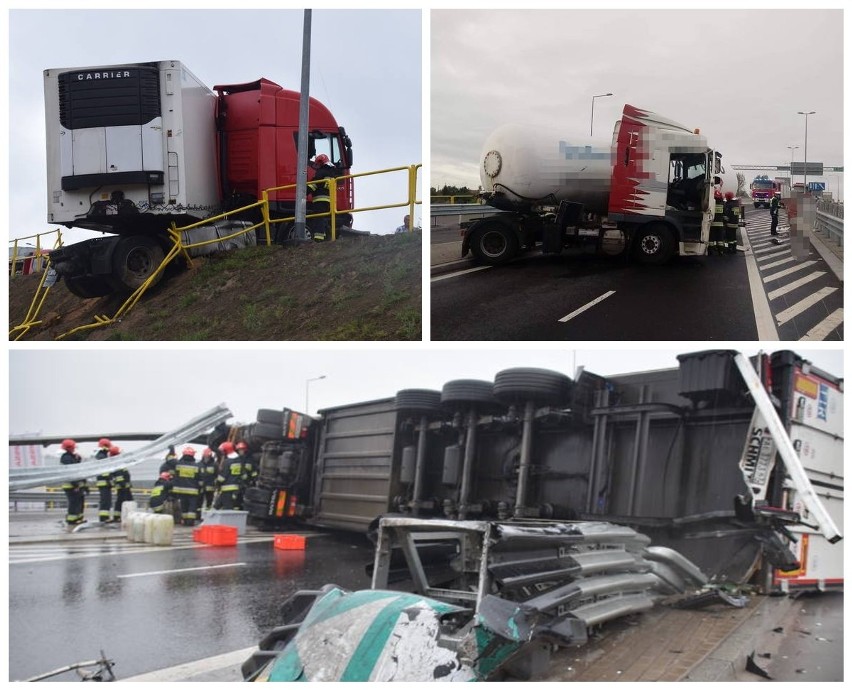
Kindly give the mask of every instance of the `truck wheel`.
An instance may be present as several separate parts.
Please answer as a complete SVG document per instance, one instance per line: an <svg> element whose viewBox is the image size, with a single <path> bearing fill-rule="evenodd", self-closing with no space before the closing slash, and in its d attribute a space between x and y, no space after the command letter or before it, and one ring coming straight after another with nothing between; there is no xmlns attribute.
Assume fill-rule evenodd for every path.
<svg viewBox="0 0 852 690"><path fill-rule="evenodd" d="M279 426L282 426L284 417L283 411L270 409L258 409L256 418L257 422L272 424Z"/></svg>
<svg viewBox="0 0 852 690"><path fill-rule="evenodd" d="M462 379L447 382L442 388L441 397L442 406L452 409L462 409L469 408L472 404L478 409L484 412L497 413L502 411L503 407L494 395L494 384L488 381Z"/></svg>
<svg viewBox="0 0 852 690"><path fill-rule="evenodd" d="M490 265L500 265L508 262L519 253L519 242L513 230L501 224L492 222L481 225L472 235L470 248L475 260Z"/></svg>
<svg viewBox="0 0 852 690"><path fill-rule="evenodd" d="M494 388L494 394L497 399L505 403L533 401L545 405L562 405L568 402L573 383L570 378L562 373L550 370L534 368L513 368L498 372L495 377Z"/></svg>
<svg viewBox="0 0 852 690"><path fill-rule="evenodd" d="M104 279L92 276L77 276L63 279L69 292L78 297L85 299L95 298L111 294L113 290L112 286Z"/></svg>
<svg viewBox="0 0 852 690"><path fill-rule="evenodd" d="M112 281L117 291L133 291L142 285L156 270L164 260L164 253L162 248L155 239L147 236L133 236L121 239L114 250L112 260L113 271L112 276ZM162 272L153 283L158 282L162 276Z"/></svg>
<svg viewBox="0 0 852 690"><path fill-rule="evenodd" d="M440 411L441 407L441 392L439 391L424 389L405 389L397 392L395 402L395 409L416 412L427 413Z"/></svg>
<svg viewBox="0 0 852 690"><path fill-rule="evenodd" d="M640 229L634 238L634 250L639 261L648 264L663 264L671 258L675 249L675 243L671 231L667 226L660 224L651 224Z"/></svg>

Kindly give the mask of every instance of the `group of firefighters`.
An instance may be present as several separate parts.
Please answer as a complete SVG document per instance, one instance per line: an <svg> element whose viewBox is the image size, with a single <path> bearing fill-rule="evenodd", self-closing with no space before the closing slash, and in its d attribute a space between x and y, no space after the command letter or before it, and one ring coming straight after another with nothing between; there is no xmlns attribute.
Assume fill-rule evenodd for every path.
<svg viewBox="0 0 852 690"><path fill-rule="evenodd" d="M95 480L99 495L98 516L100 522L121 522L121 508L124 503L133 499L130 473L125 467L114 471L98 474ZM68 507L65 521L69 528L86 522L84 514L85 497L89 492L89 487L86 479L63 482L62 488L66 495ZM78 464L83 461L77 450L77 443L72 439L64 439L61 444L63 452L59 462L64 465ZM121 449L111 443L108 438L100 438L98 444L98 450L94 458L99 460L116 458L121 453ZM114 506L112 498L113 487L116 492Z"/></svg>
<svg viewBox="0 0 852 690"><path fill-rule="evenodd" d="M195 461L196 450L191 446L184 447L181 456L177 456L172 446L159 469L159 476L151 492L149 507L155 512L164 513L170 500L174 498L180 509L174 511L184 525L193 526L202 509L241 509L245 490L254 484L258 475L258 467L246 443L226 441L218 447L218 454L208 447L203 450L200 462ZM121 522L121 508L124 503L133 500L130 472L125 468L98 474L95 481L99 496L98 509L99 523ZM85 498L89 491L87 479L66 481L62 486L67 498L68 506L65 522L70 528L86 522L84 514ZM75 440L65 439L60 446L64 452L59 461L64 465L82 463ZM100 438L95 460L115 459L122 451L107 438Z"/></svg>
<svg viewBox="0 0 852 690"><path fill-rule="evenodd" d="M209 447L204 448L200 462L196 462L196 449L191 446L184 447L179 458L172 447L159 469L159 476L152 490L148 506L155 512L165 513L170 500L178 502L181 524L193 527L202 509L242 509L244 491L257 481L258 467L245 442L224 441L218 448L218 455Z"/></svg>

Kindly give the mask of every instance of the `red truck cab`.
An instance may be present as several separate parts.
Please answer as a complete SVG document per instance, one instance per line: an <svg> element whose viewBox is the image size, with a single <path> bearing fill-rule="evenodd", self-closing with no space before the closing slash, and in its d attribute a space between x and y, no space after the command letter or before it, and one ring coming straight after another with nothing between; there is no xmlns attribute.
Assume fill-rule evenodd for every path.
<svg viewBox="0 0 852 690"><path fill-rule="evenodd" d="M218 96L216 106L217 156L221 198L226 199L231 207L237 207L261 198L263 190L296 183L300 94L262 78L252 83L213 86ZM343 127L339 126L329 109L316 99L309 98L308 153L310 159L321 153L326 154L341 176L349 175L352 162L352 144ZM295 210L295 187L270 193L270 211L273 217L292 216ZM344 179L337 184L337 211L348 211L354 207L354 193L351 179ZM308 180L313 179L313 169L308 164ZM342 220L344 225L351 225L351 216Z"/></svg>

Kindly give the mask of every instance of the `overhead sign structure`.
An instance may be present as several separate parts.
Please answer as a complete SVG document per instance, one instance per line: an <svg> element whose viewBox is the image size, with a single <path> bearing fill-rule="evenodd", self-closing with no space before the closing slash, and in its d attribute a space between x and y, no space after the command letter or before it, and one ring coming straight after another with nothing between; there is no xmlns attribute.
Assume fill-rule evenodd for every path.
<svg viewBox="0 0 852 690"><path fill-rule="evenodd" d="M822 162L794 162L791 163L791 175L822 175L824 170Z"/></svg>

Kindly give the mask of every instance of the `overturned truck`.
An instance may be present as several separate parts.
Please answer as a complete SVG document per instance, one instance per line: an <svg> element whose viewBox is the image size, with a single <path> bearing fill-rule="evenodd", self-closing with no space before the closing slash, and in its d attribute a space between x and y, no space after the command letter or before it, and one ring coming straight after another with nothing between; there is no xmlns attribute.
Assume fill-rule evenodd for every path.
<svg viewBox="0 0 852 690"><path fill-rule="evenodd" d="M573 379L556 371L520 367L499 372L493 381L453 380L438 390L404 389L394 397L323 409L318 419L290 410L260 412L258 423L217 432L246 440L260 457L260 479L244 496L251 519L277 529L298 523L368 533L380 516L501 521L516 519L603 521L632 528L650 537L654 544L678 550L714 581L755 583L764 591L802 586L824 588L842 585L842 548L838 544L843 502L843 381L787 350L749 360L733 351L708 351L680 355L678 368L605 377L583 370Z"/></svg>

